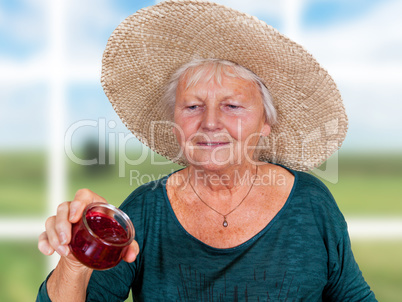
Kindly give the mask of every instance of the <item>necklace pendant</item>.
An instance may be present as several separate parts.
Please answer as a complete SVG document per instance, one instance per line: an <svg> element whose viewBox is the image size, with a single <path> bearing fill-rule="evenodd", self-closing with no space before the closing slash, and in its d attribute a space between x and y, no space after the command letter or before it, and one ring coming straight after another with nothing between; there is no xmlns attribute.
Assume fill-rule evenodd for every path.
<svg viewBox="0 0 402 302"><path fill-rule="evenodd" d="M224 217L223 226L223 227L227 227L228 225L228 221L227 223L226 217Z"/></svg>

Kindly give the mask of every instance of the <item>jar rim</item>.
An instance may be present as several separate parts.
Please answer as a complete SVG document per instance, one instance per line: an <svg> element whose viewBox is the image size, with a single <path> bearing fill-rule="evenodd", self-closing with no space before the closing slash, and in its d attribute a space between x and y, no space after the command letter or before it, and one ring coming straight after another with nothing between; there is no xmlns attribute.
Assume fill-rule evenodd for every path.
<svg viewBox="0 0 402 302"><path fill-rule="evenodd" d="M128 215L124 212L118 208L110 204L106 203L99 202L95 202L88 205L84 210L82 216L82 220L85 227L93 238L99 241L103 244L110 246L119 247L124 247L130 245L134 238L134 227ZM126 242L120 243L110 242L103 239L94 232L89 225L87 221L87 213L95 207L107 208L108 209L119 215L122 220L127 224L127 228L122 227L126 230L128 239ZM121 224L117 220L117 223Z"/></svg>

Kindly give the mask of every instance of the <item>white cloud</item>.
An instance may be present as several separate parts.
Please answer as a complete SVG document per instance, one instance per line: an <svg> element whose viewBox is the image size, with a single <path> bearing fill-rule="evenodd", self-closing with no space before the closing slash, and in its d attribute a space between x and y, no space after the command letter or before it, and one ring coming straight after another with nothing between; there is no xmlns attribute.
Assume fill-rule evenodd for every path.
<svg viewBox="0 0 402 302"><path fill-rule="evenodd" d="M385 1L377 4L375 8L353 20L346 22L333 24L324 28L309 28L302 31L301 42L334 77L341 91L349 117L350 125L348 138L345 143L346 148L370 148L377 149L402 148L402 140L394 140L402 131L402 122L399 117L402 110L402 52L402 20L400 16L402 9L402 1Z"/></svg>
<svg viewBox="0 0 402 302"><path fill-rule="evenodd" d="M376 8L354 20L340 24L338 23L331 27L309 29L303 31L301 43L316 56L323 65L335 66L340 64L345 66L366 68L373 71L372 77L379 78L384 76L375 72L376 68L383 69L389 68L393 69L395 65L402 67L402 22L400 15L402 11L402 1L385 1L378 4Z"/></svg>
<svg viewBox="0 0 402 302"><path fill-rule="evenodd" d="M47 116L48 114L46 105L48 101L45 85L41 84L31 84L24 86L16 84L12 86L1 87L0 92L0 99L2 100L0 104L0 144L2 148L9 146L42 146L46 143L47 127Z"/></svg>
<svg viewBox="0 0 402 302"><path fill-rule="evenodd" d="M34 43L44 38L44 33L46 29L46 21L44 18L44 9L46 1L42 0L35 1L29 0L22 0L18 5L18 9L9 10L5 9L0 9L0 32L5 35L11 36L14 41L25 44Z"/></svg>
<svg viewBox="0 0 402 302"><path fill-rule="evenodd" d="M106 45L107 39L107 34L111 34L112 30L127 16L123 16L115 9L113 1L103 0L87 0L83 1L77 0L67 2L67 9L67 52L69 60L74 64L86 64L90 62L94 64L100 64L103 51Z"/></svg>

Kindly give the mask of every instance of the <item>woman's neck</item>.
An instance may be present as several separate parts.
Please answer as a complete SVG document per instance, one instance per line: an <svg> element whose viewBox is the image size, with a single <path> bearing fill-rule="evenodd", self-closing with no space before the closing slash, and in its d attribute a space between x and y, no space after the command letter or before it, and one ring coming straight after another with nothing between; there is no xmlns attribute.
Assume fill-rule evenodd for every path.
<svg viewBox="0 0 402 302"><path fill-rule="evenodd" d="M192 186L198 190L207 191L211 194L217 193L221 191L231 192L232 194L242 190L245 187L251 186L257 171L257 165L251 163L231 166L225 169L211 170L194 166L189 166L187 172L187 181L191 181Z"/></svg>

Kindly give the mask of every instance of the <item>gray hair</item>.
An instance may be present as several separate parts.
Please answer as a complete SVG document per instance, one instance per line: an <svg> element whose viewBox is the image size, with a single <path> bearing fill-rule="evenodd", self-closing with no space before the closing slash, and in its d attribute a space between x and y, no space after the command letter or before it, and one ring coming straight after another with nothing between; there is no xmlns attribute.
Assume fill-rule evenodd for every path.
<svg viewBox="0 0 402 302"><path fill-rule="evenodd" d="M187 80L186 87L187 88L197 84L201 78L205 78L208 81L214 79L219 84L221 84L222 78L222 74L226 76L238 78L252 82L258 85L262 98L266 120L270 126L274 125L277 120L277 113L273 103L272 98L267 88L264 84L261 78L248 69L236 63L230 61L218 59L193 59L193 60L183 65L174 72L166 86L162 99L162 103L164 107L165 115L169 120L174 120L174 110L177 88L180 79L187 75L189 76ZM211 67L209 70L203 68L195 69L200 66Z"/></svg>

